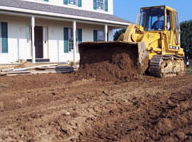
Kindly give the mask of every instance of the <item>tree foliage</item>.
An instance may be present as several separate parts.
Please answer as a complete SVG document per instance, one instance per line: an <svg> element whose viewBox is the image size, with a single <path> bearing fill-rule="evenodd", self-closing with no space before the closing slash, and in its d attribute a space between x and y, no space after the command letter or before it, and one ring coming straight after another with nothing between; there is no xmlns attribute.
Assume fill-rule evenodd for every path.
<svg viewBox="0 0 192 142"><path fill-rule="evenodd" d="M188 21L185 21L180 24L181 26L181 47L183 47L185 52L185 55L189 57L191 60L192 58L192 20Z"/></svg>
<svg viewBox="0 0 192 142"><path fill-rule="evenodd" d="M114 37L114 41L116 41L119 37L121 34L125 33L125 30L127 29L124 28L120 30L115 32Z"/></svg>

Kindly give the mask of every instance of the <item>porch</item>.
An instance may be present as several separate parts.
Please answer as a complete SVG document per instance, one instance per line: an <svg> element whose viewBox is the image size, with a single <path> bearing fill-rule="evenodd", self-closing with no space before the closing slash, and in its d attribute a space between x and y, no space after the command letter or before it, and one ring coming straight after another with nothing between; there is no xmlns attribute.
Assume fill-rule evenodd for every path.
<svg viewBox="0 0 192 142"><path fill-rule="evenodd" d="M113 41L113 29L125 27L126 26L119 26L111 24L107 24L94 22L81 21L73 19L57 18L42 16L33 16L24 14L20 14L10 13L1 12L0 18L2 22L7 24L7 53L0 53L0 58L4 60L12 60L12 62L21 59L25 59L34 63L37 61L46 62L57 62L70 61L77 62L79 59L78 44L85 41L92 41L96 40ZM101 31L101 35L100 39L95 39L95 33L93 33L97 31Z"/></svg>
<svg viewBox="0 0 192 142"><path fill-rule="evenodd" d="M2 0L0 7L0 38L1 47L0 50L0 64L14 62L21 59L32 61L34 64L36 61L57 62L62 62L71 61L76 62L79 60L78 45L79 43L87 41L113 41L113 29L124 28L131 24L130 22L110 14L106 14L84 10L77 9L39 3L17 0L11 1Z"/></svg>

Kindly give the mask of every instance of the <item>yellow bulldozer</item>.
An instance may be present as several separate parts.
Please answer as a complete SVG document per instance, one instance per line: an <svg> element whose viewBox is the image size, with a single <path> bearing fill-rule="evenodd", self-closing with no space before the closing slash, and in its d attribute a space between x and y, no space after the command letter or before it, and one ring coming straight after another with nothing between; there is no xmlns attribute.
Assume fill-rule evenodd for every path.
<svg viewBox="0 0 192 142"><path fill-rule="evenodd" d="M137 66L141 74L143 74L147 71L154 76L163 77L179 75L183 74L185 71L184 52L180 45L180 27L178 15L177 11L167 6L163 5L164 6L142 7L140 10L140 14L139 19L137 24L133 24L127 27L125 33L121 35L117 41L111 42L86 42L79 45L80 57L80 67L82 59L84 63L89 63L89 59L90 58L97 58L98 54L104 53L105 59L111 60L111 50L116 50L112 54L118 54L118 49L123 48L124 50L128 50L130 51L125 53L130 54L138 54L132 57L136 58L136 62L135 66ZM88 58L85 56L83 56L87 54L93 54ZM95 59L94 63L101 60Z"/></svg>

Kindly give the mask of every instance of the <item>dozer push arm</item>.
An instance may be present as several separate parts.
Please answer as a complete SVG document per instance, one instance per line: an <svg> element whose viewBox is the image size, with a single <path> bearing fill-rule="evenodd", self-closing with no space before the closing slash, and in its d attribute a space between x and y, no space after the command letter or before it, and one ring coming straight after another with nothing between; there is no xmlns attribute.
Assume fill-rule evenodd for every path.
<svg viewBox="0 0 192 142"><path fill-rule="evenodd" d="M150 32L145 32L142 26L136 26L135 24L131 24L133 25L128 26L124 34L121 35L118 39L118 41L129 42L136 43L140 42L144 42L146 47L146 50L156 52L162 52L162 48L160 48L161 46L159 42L161 37L159 33L160 32L154 32L156 31L149 33Z"/></svg>

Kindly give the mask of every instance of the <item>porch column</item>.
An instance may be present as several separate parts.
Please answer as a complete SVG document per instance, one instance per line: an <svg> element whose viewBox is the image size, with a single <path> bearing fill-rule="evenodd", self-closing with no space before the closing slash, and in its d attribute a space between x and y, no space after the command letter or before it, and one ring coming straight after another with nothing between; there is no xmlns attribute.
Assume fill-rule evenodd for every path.
<svg viewBox="0 0 192 142"><path fill-rule="evenodd" d="M105 28L105 40L107 43L108 39L108 25L106 23Z"/></svg>
<svg viewBox="0 0 192 142"><path fill-rule="evenodd" d="M75 65L76 62L76 22L74 19L73 24L73 61Z"/></svg>
<svg viewBox="0 0 192 142"><path fill-rule="evenodd" d="M35 63L36 62L35 51L35 18L33 15L31 18L31 22L32 36L31 40L32 48L32 63Z"/></svg>

